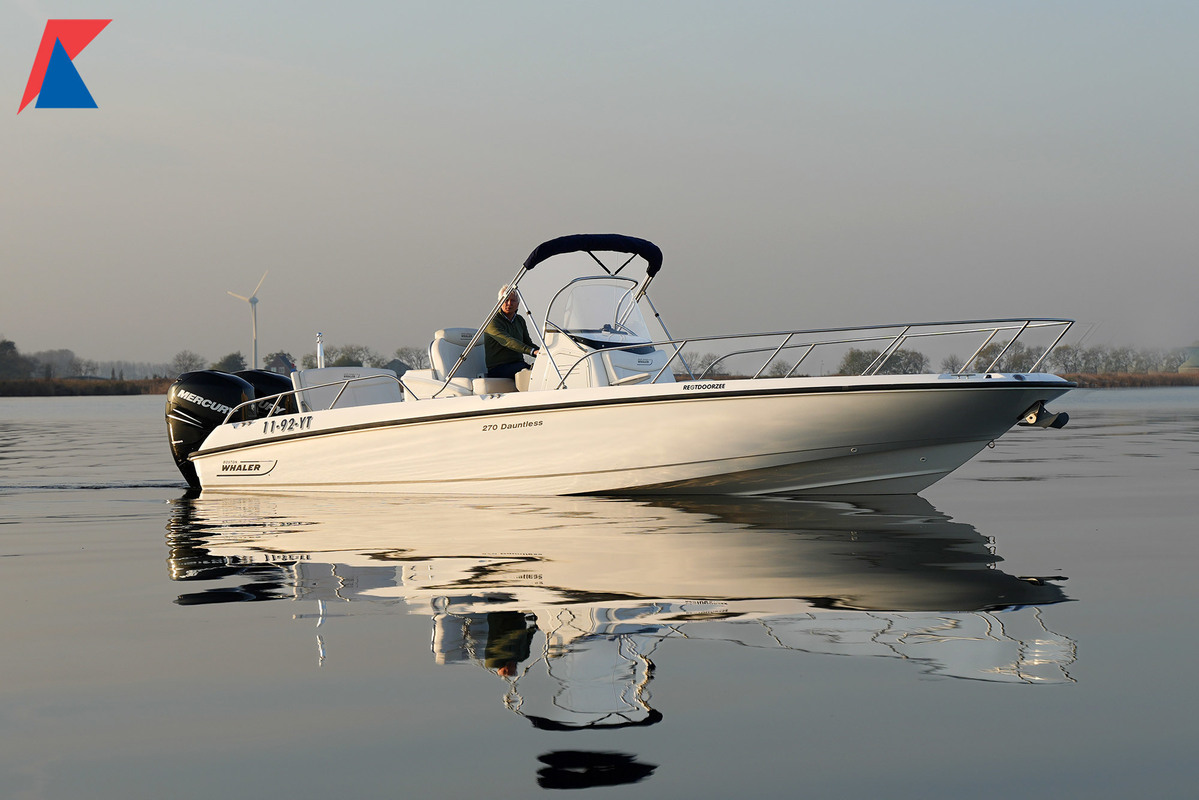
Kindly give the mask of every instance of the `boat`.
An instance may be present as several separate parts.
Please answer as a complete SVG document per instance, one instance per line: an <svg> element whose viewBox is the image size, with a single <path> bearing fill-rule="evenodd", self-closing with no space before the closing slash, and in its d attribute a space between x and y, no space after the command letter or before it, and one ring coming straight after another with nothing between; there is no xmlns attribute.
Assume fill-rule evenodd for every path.
<svg viewBox="0 0 1199 800"><path fill-rule="evenodd" d="M1060 429L1069 418L1046 407L1076 384L1038 369L1074 323L1066 319L961 320L686 337L673 337L648 292L664 261L660 248L645 239L615 234L576 234L549 240L534 249L504 289L516 293L540 352L517 379L485 378L483 329L499 310L502 296L478 326L438 329L429 346L429 367L400 372L381 368L324 366L318 337L318 367L281 375L255 370L232 374L204 370L182 374L168 391L166 413L172 455L192 489L233 492L367 492L476 495L667 494L840 496L918 493L955 470L1017 424ZM945 347L948 341L964 342L974 353L954 372L893 375L915 345ZM816 364L849 351L874 357L853 375L811 374ZM1026 360L1019 371L1003 368L1017 353ZM719 351L697 359L698 349Z"/></svg>

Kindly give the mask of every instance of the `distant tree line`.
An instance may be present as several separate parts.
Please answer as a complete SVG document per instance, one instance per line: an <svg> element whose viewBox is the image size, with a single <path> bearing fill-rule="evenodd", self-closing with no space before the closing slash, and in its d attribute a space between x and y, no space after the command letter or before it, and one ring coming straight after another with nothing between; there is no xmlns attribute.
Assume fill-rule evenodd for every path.
<svg viewBox="0 0 1199 800"><path fill-rule="evenodd" d="M169 365L165 363L118 361L98 361L79 358L69 349L41 351L26 355L21 353L14 342L0 337L0 380L61 379L75 378L121 380L140 380L165 377L169 374Z"/></svg>
<svg viewBox="0 0 1199 800"><path fill-rule="evenodd" d="M1073 374L1092 374L1115 373L1144 374L1155 372L1176 373L1180 365L1187 361L1188 355L1184 348L1136 350L1130 347L1110 347L1104 346L1085 348L1074 345L1062 345L1055 349L1047 360L1052 371Z"/></svg>
<svg viewBox="0 0 1199 800"><path fill-rule="evenodd" d="M11 340L0 337L0 380L62 379L66 378L128 380L175 377L185 372L206 369L235 372L248 368L242 352L233 352L213 361L187 349L176 354L169 363L113 361L100 362L79 358L70 350L52 350L23 355ZM1185 348L1149 349L1102 345L1087 347L1066 344L1059 346L1036 367L1040 371L1067 374L1130 374L1175 373L1188 356ZM1029 372L1044 350L1017 342L1010 345L996 341L982 349L967 368L959 355L949 355L938 364L940 372L980 371ZM407 369L424 369L430 366L426 347L399 346L389 357L361 344L330 345L325 348L325 366L397 367L399 362ZM918 351L900 348L876 369L879 374L910 374L930 372L930 359ZM716 353L685 352L671 365L676 372L683 372L684 361L695 375L706 372L711 377L729 376L729 364ZM835 374L857 375L876 366L881 350L851 348L844 354ZM297 367L297 362L287 351L275 351L264 358L263 367L286 375ZM776 357L763 375L779 377L792 373L794 364ZM304 354L298 363L303 369L316 367L316 352Z"/></svg>
<svg viewBox="0 0 1199 800"><path fill-rule="evenodd" d="M1184 348L1138 350L1125 346L1101 346L1060 345L1038 365L1036 361L1044 352L1043 348L1028 347L1018 341L1009 345L1005 342L992 343L983 348L967 367L960 356L951 355L942 360L939 366L941 372L982 372L990 369L1000 372L1027 372L1035 366L1038 371L1068 374L1122 374L1176 373L1188 357ZM929 359L919 352L899 349L877 370L879 374L907 374L928 372ZM862 350L851 348L842 359L836 374L849 375L860 374L873 366L880 355L880 350Z"/></svg>
<svg viewBox="0 0 1199 800"><path fill-rule="evenodd" d="M428 353L425 348L409 347L399 347L390 358L364 345L349 344L345 345L330 345L325 348L325 366L330 367L365 366L370 367L396 367L395 361L401 362L406 369L424 369L429 366ZM230 353L213 362L191 351L185 350L175 355L168 368L175 375L195 370L210 369L228 372L236 372L249 368L241 352ZM297 367L297 360L288 351L276 351L265 355L261 368L287 375ZM309 369L317 367L317 357L315 351L302 356L298 363L299 367Z"/></svg>
<svg viewBox="0 0 1199 800"><path fill-rule="evenodd" d="M1072 374L1117 374L1175 373L1188 356L1184 348L1160 349L1136 349L1125 346L1096 346L1060 345L1036 367L1039 371ZM408 346L397 348L392 356L383 355L364 345L350 345L325 347L326 366L345 366L392 367L396 359L409 369L424 369L430 367L427 348ZM994 371L1011 372L1029 371L1044 350L1017 342L1008 346L1005 342L990 343L976 355L968 371L983 372L995 361ZM705 373L710 377L726 377L731 374L729 363L713 352L686 351L671 365L675 372L685 372L683 362L696 375ZM917 374L930 372L930 358L918 351L902 348L890 355L878 370L879 374ZM851 375L860 374L872 366L880 356L880 350L851 348L844 356L835 374ZM763 374L769 377L805 374L794 370L794 363L775 358ZM963 368L964 358L951 354L938 364L941 372L957 372ZM280 352L267 356L263 366L272 369L272 360L282 359L282 363L294 364L291 354ZM316 367L316 352L303 355L300 364L304 369ZM238 360L241 354L233 354L224 359ZM211 368L226 369L214 364ZM290 369L275 369L284 373Z"/></svg>
<svg viewBox="0 0 1199 800"><path fill-rule="evenodd" d="M1177 373L1179 366L1188 359L1185 348L1159 349L1136 349L1125 346L1098 346L1060 345L1036 367L1038 371L1067 374L1130 374ZM967 368L962 356L948 355L937 365L940 372L982 372L990 369L1001 372L1029 372L1044 352L1042 348L1029 347L1018 341L1009 346L1006 342L991 343L982 349ZM857 375L870 371L880 374L918 374L931 372L930 358L918 351L900 348L879 365L881 350L850 348L844 355L834 374ZM686 351L672 366L676 373L685 373L684 362L694 375L705 374L709 377L727 377L730 373L728 362L720 360L720 354ZM794 363L775 357L763 374L768 377L808 374L794 369Z"/></svg>

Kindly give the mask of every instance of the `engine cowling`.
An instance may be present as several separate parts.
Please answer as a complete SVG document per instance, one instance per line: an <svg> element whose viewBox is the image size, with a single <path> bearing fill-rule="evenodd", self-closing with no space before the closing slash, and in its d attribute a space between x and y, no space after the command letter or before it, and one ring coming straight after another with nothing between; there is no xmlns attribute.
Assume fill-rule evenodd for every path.
<svg viewBox="0 0 1199 800"><path fill-rule="evenodd" d="M236 375L214 371L198 371L181 374L167 391L166 418L171 452L177 466L192 488L201 488L194 465L188 459L189 455L200 447L211 431L224 422L230 411L242 404L255 399L255 391L251 383ZM255 408L247 406L238 411L230 421L246 421L255 417Z"/></svg>
<svg viewBox="0 0 1199 800"><path fill-rule="evenodd" d="M293 390L293 384L289 377L265 370L243 370L233 374L251 384L255 393L255 398L273 398L260 400L253 406L254 418L260 418L275 415L298 413L295 394L289 394L277 400L272 397Z"/></svg>

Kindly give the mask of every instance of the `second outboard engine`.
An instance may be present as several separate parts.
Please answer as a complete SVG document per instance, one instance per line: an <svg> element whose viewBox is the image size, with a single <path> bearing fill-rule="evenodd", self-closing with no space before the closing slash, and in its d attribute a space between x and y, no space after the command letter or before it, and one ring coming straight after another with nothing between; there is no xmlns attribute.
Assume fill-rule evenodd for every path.
<svg viewBox="0 0 1199 800"><path fill-rule="evenodd" d="M283 375L265 370L243 370L233 374L251 384L255 393L254 398L268 398L255 403L255 418L261 418L273 415L298 413L295 394L290 394L276 400L273 396L292 391L293 387L291 379Z"/></svg>
<svg viewBox="0 0 1199 800"><path fill-rule="evenodd" d="M227 414L239 405L255 398L254 386L239 376L216 371L196 371L182 374L167 391L166 416L171 451L177 466L192 488L197 489L201 486L194 466L187 457L200 447L211 431L224 422ZM246 421L254 417L254 409L248 406L240 410L231 420Z"/></svg>

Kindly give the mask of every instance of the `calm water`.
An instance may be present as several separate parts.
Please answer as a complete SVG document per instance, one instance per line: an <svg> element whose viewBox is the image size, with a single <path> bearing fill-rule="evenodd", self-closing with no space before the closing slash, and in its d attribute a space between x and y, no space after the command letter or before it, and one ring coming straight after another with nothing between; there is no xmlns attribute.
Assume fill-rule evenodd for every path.
<svg viewBox="0 0 1199 800"><path fill-rule="evenodd" d="M1078 391L1053 404L1073 417L1065 431L1018 429L920 498L869 498L851 503L775 500L441 499L267 497L187 499L166 448L161 397L0 400L0 735L0 796L18 798L430 796L439 798L526 797L571 787L621 797L1193 797L1199 619L1193 573L1199 566L1199 389Z"/></svg>

